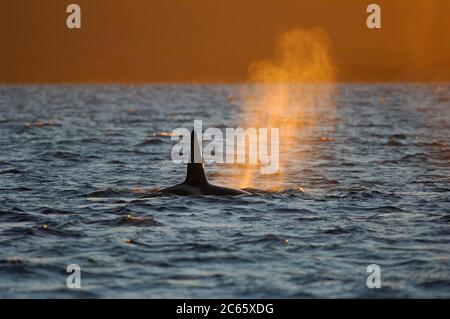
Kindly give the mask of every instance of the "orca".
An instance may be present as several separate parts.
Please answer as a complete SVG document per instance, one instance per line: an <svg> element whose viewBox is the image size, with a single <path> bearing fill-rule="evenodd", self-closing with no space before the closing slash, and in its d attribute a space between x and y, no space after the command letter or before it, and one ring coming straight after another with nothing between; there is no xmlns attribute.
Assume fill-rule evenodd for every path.
<svg viewBox="0 0 450 319"><path fill-rule="evenodd" d="M190 161L188 161L186 178L184 182L161 190L162 193L176 194L181 196L196 195L207 195L232 196L250 194L246 191L213 185L209 183L204 169L203 160L200 149L198 138L194 129L191 134Z"/></svg>

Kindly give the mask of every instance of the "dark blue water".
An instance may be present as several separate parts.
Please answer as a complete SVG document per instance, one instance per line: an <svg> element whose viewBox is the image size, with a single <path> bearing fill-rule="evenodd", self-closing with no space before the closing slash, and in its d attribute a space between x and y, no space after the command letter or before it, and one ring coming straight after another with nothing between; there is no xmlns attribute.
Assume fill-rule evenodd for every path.
<svg viewBox="0 0 450 319"><path fill-rule="evenodd" d="M250 191L254 194L237 198L161 196L157 189L182 181L185 167L175 164L169 159L173 143L165 133L177 127L192 127L193 119L203 119L205 127L237 127L245 107L243 92L259 88L236 85L148 85L142 86L54 85L0 86L0 297L53 297L136 297L155 298L178 297L333 297L450 297L450 84L417 85L337 85L329 110L311 108L310 112L318 112L314 123L298 133L298 145L291 148L289 158L282 158L290 167L278 190L270 190L271 178L263 177ZM231 165L212 164L205 166L213 182L230 186L239 186L239 171ZM67 264L80 264L83 288L73 290L66 287ZM382 289L368 289L366 267L373 262L381 267Z"/></svg>

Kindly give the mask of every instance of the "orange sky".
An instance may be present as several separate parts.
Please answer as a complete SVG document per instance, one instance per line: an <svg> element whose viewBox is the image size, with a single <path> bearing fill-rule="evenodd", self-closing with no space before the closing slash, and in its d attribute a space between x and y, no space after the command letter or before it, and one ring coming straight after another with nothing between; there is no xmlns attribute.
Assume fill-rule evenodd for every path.
<svg viewBox="0 0 450 319"><path fill-rule="evenodd" d="M15 0L2 0L0 7L0 82L163 82L246 81L249 63L272 56L277 36L294 27L306 28L321 27L331 39L333 59L338 68L338 81L383 81L450 80L450 0L444 0L256 0ZM366 5L377 2L382 8L382 30L369 30L366 26ZM66 28L66 5L76 3L82 7L82 30L70 30Z"/></svg>

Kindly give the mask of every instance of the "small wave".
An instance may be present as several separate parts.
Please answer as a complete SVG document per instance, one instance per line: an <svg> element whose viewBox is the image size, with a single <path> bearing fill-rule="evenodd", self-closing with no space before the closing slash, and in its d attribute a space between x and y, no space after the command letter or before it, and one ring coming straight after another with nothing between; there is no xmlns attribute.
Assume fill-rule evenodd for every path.
<svg viewBox="0 0 450 319"><path fill-rule="evenodd" d="M437 102L442 103L449 102L450 100L450 96L439 96L436 98Z"/></svg>
<svg viewBox="0 0 450 319"><path fill-rule="evenodd" d="M127 214L127 215L122 216L112 222L112 224L117 225L124 225L143 226L160 226L164 225L156 220L155 220L153 216L136 216L131 214Z"/></svg>
<svg viewBox="0 0 450 319"><path fill-rule="evenodd" d="M389 136L391 137L389 138L394 139L398 139L403 140L407 139L407 136L404 134L393 134Z"/></svg>
<svg viewBox="0 0 450 319"><path fill-rule="evenodd" d="M303 217L299 217L295 218L295 220L303 222L305 221L308 222L317 221L321 221L324 219L317 216L301 216Z"/></svg>
<svg viewBox="0 0 450 319"><path fill-rule="evenodd" d="M78 238L83 236L78 232L69 230L61 228L60 226L54 223L50 223L48 222L46 223L39 223L35 225L32 227L32 231L33 235L38 235L45 236L50 235L67 238L68 237Z"/></svg>
<svg viewBox="0 0 450 319"><path fill-rule="evenodd" d="M18 226L14 226L6 229L2 232L5 235L11 236L15 236L26 237L34 235L35 233L31 228L27 227Z"/></svg>
<svg viewBox="0 0 450 319"><path fill-rule="evenodd" d="M57 119L54 119L50 120L37 120L33 122L27 123L25 123L25 127L28 128L38 127L39 128L44 127L48 127L61 126L62 124L63 123L59 120Z"/></svg>
<svg viewBox="0 0 450 319"><path fill-rule="evenodd" d="M438 141L431 141L429 142L422 142L415 144L416 146L421 147L429 147L444 148L449 146L450 145L446 142Z"/></svg>
<svg viewBox="0 0 450 319"><path fill-rule="evenodd" d="M324 234L331 234L335 235L344 234L349 234L353 233L358 230L354 227L336 227L334 228L328 229L323 231Z"/></svg>
<svg viewBox="0 0 450 319"><path fill-rule="evenodd" d="M394 138L390 138L387 143L388 146L403 146L404 144L399 141L398 140Z"/></svg>
<svg viewBox="0 0 450 319"><path fill-rule="evenodd" d="M375 190L364 189L360 190L352 190L348 192L343 197L347 197L354 201L364 199L383 198L387 198L391 200L394 198L400 199L401 197L402 196L392 193L386 193L381 191Z"/></svg>
<svg viewBox="0 0 450 319"><path fill-rule="evenodd" d="M32 273L32 272L27 266L27 265L26 261L22 258L17 256L13 256L5 259L4 258L0 259L0 265L2 269L2 271L6 271L10 275L16 274L17 275L27 275Z"/></svg>
<svg viewBox="0 0 450 319"><path fill-rule="evenodd" d="M408 260L397 262L393 265L396 266L403 266L407 265L412 267L413 266L418 266L423 265L428 263L428 261L424 259L414 258Z"/></svg>
<svg viewBox="0 0 450 319"><path fill-rule="evenodd" d="M336 139L335 138L327 137L320 137L318 140L318 142L334 142Z"/></svg>
<svg viewBox="0 0 450 319"><path fill-rule="evenodd" d="M425 281L418 284L417 285L422 288L431 289L446 289L448 292L448 290L450 287L450 280L438 279L432 279Z"/></svg>
<svg viewBox="0 0 450 319"><path fill-rule="evenodd" d="M247 188L242 189L254 195L262 195L260 196L267 195L301 195L305 194L305 190L301 187L297 188L274 189L273 190L267 189Z"/></svg>
<svg viewBox="0 0 450 319"><path fill-rule="evenodd" d="M252 239L240 240L236 242L237 245L244 244L271 244L284 245L288 243L288 239L280 237L280 236L273 234L268 234L260 236L259 236Z"/></svg>
<svg viewBox="0 0 450 319"><path fill-rule="evenodd" d="M11 168L6 170L0 171L0 174L20 174L21 172L16 168Z"/></svg>
<svg viewBox="0 0 450 319"><path fill-rule="evenodd" d="M110 188L108 188L108 189L96 191L95 191L82 196L87 197L100 198L117 197L125 194L123 192L114 190Z"/></svg>
<svg viewBox="0 0 450 319"><path fill-rule="evenodd" d="M253 222L267 220L267 221L270 219L259 216L241 216L240 215L239 220L246 222Z"/></svg>
<svg viewBox="0 0 450 319"><path fill-rule="evenodd" d="M288 214L300 214L304 212L304 210L300 208L296 208L282 207L278 207L271 210L271 211L279 213Z"/></svg>
<svg viewBox="0 0 450 319"><path fill-rule="evenodd" d="M130 189L131 192L137 194L147 194L157 192L161 189L158 188L134 188Z"/></svg>
<svg viewBox="0 0 450 319"><path fill-rule="evenodd" d="M165 143L165 141L161 139L157 138L151 138L153 139L149 139L137 145L138 146L155 145L157 145Z"/></svg>
<svg viewBox="0 0 450 319"><path fill-rule="evenodd" d="M448 215L441 216L434 219L436 221L440 221L446 223L450 223L450 214L446 214Z"/></svg>
<svg viewBox="0 0 450 319"><path fill-rule="evenodd" d="M213 252L221 250L221 247L219 247L216 245L211 244L207 243L190 243L183 245L183 250L188 250L192 251L205 252L211 251Z"/></svg>
<svg viewBox="0 0 450 319"><path fill-rule="evenodd" d="M157 137L171 137L176 135L172 132L153 132L148 134L150 135L148 136Z"/></svg>
<svg viewBox="0 0 450 319"><path fill-rule="evenodd" d="M46 208L42 210L41 209L40 213L46 215L54 215L52 214L61 215L71 214L75 214L77 213L65 210L58 209L52 208Z"/></svg>
<svg viewBox="0 0 450 319"><path fill-rule="evenodd" d="M33 191L33 189L25 187L18 187L14 188L6 188L0 189L0 192L26 192Z"/></svg>
<svg viewBox="0 0 450 319"><path fill-rule="evenodd" d="M82 162L89 158L82 155L81 154L68 151L48 151L41 153L36 156L37 159L47 160L50 158L54 158L61 159L73 162ZM94 155L89 155L92 156L96 156Z"/></svg>
<svg viewBox="0 0 450 319"><path fill-rule="evenodd" d="M107 162L107 164L118 165L126 164L125 162L118 160L111 160Z"/></svg>
<svg viewBox="0 0 450 319"><path fill-rule="evenodd" d="M163 224L150 215L142 215L142 212L134 213L132 210L134 206L126 207L128 206L122 206L109 209L101 209L95 212L101 213L102 218L84 220L83 223L88 224L100 224L116 226L124 225L151 226L162 226ZM139 209L145 211L146 207L139 206ZM113 215L113 217L110 216Z"/></svg>
<svg viewBox="0 0 450 319"><path fill-rule="evenodd" d="M119 149L115 152L120 153L132 154L139 155L146 155L151 154L146 152L145 152L141 150L134 148L129 148L125 149Z"/></svg>
<svg viewBox="0 0 450 319"><path fill-rule="evenodd" d="M425 162L429 162L429 156L428 154L420 153L417 153L413 154L409 154L405 155L401 158L399 162L421 162L419 163Z"/></svg>
<svg viewBox="0 0 450 319"><path fill-rule="evenodd" d="M119 206L121 207L117 207L110 209L106 210L102 210L103 213L109 214L120 215L124 215L129 214L129 209L123 206Z"/></svg>
<svg viewBox="0 0 450 319"><path fill-rule="evenodd" d="M1 211L0 212L0 221L5 222L37 222L41 219L39 217L33 214L20 211L12 211L14 210L8 211L3 211L5 210Z"/></svg>

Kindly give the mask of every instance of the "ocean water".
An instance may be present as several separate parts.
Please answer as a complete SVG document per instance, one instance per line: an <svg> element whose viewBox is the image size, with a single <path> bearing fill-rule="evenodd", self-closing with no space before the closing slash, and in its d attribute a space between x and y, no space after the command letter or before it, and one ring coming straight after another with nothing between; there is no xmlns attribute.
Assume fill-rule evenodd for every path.
<svg viewBox="0 0 450 319"><path fill-rule="evenodd" d="M252 194L238 197L181 197L158 194L157 190L184 180L185 166L171 162L170 153L174 142L167 133L178 127L192 128L194 118L203 120L205 127L237 127L241 122L247 99L244 92L258 96L259 86L237 85L0 85L0 298L174 298L244 297L249 298L409 298L450 297L450 84L407 84L337 85L328 107L309 105L308 112L315 120L301 126L290 146L289 157L280 159L287 164L287 172L274 191L270 186L276 181L268 177L257 177L258 181L248 189ZM207 164L206 169L213 183L238 187L241 168L232 165ZM81 266L81 289L68 289L66 268L70 263ZM381 289L369 289L366 284L368 264L381 266Z"/></svg>

